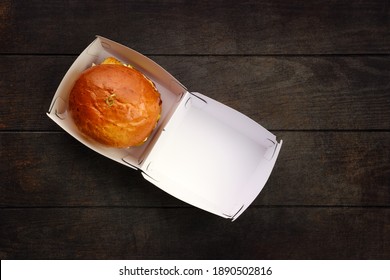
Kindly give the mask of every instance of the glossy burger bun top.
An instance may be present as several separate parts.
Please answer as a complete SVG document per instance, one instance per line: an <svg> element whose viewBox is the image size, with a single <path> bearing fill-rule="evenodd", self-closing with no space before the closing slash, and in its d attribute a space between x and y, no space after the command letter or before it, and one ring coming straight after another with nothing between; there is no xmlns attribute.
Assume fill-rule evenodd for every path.
<svg viewBox="0 0 390 280"><path fill-rule="evenodd" d="M132 67L124 66L114 59L110 58L102 64L94 66L84 71L76 82L69 96L69 110L74 121L79 130L84 134L100 143L113 147L122 148L140 145L144 143L155 127L160 117L161 111L161 101L160 94L153 83L141 73Z"/></svg>

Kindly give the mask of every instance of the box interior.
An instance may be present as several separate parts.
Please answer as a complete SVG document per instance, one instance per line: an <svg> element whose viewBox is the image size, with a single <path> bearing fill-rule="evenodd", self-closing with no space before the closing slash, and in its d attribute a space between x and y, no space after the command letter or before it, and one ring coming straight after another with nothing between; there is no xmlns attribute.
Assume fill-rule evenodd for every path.
<svg viewBox="0 0 390 280"><path fill-rule="evenodd" d="M156 136L159 134L164 126L169 120L183 95L187 90L172 76L163 68L148 58L137 52L112 41L99 36L95 41L90 44L76 60L69 69L56 92L49 110L48 115L64 129L84 144L96 151L123 164L128 165L133 168L138 169L143 159L153 148ZM122 149L112 148L102 145L82 135L78 130L67 111L69 94L74 84L81 72L95 64L99 64L108 56L112 56L127 64L130 64L154 82L161 95L162 103L162 112L161 117L156 127L146 142L141 146Z"/></svg>

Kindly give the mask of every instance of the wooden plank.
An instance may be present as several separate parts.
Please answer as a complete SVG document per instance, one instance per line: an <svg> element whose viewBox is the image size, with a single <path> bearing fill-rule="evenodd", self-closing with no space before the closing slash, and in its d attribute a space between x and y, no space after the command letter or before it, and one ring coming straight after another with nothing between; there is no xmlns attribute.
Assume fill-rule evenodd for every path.
<svg viewBox="0 0 390 280"><path fill-rule="evenodd" d="M1 154L0 175L2 182L0 186L0 206L8 207L55 206L155 206L170 207L175 206L186 207L186 204L168 195L143 179L139 172L112 161L92 151L64 133L1 133L0 138L0 150ZM277 138L285 140L274 170L266 186L253 205L280 205L291 206L295 205L346 206L390 206L389 186L390 182L390 132L294 132L276 131Z"/></svg>
<svg viewBox="0 0 390 280"><path fill-rule="evenodd" d="M29 206L33 205L48 206L90 206L113 205L117 206L128 205L134 206L153 205L178 205L177 199L172 198L149 183L135 170L110 160L87 148L65 133L25 133L19 134L8 133L0 134L1 172L2 183L0 188L3 193L0 199L2 205Z"/></svg>
<svg viewBox="0 0 390 280"><path fill-rule="evenodd" d="M254 57L174 57L156 57L155 60L166 68L185 85L191 91L198 91L227 105L243 113L269 129L278 130L372 129L389 129L390 123L390 57L384 56L332 56Z"/></svg>
<svg viewBox="0 0 390 280"><path fill-rule="evenodd" d="M132 1L20 1L2 1L0 24L0 53L79 53L93 38L97 34L104 35L127 45L131 45L142 52L152 54L294 54L343 53L388 53L390 49L389 19L390 15L389 4L385 1L325 1L321 0L311 1L242 1L238 4L234 1L198 1L191 3L184 1L150 1L146 2Z"/></svg>
<svg viewBox="0 0 390 280"><path fill-rule="evenodd" d="M2 223L0 234L0 258L5 259L390 259L390 208L252 208L236 221L232 223L226 220L195 209L127 208L58 208L0 209L0 219Z"/></svg>
<svg viewBox="0 0 390 280"><path fill-rule="evenodd" d="M0 76L1 74L0 85L1 94L0 103L1 108L0 115L0 129L9 130L58 130L58 126L53 123L46 115L57 88L66 72L75 58L73 57L54 56L50 58L43 56L0 56Z"/></svg>
<svg viewBox="0 0 390 280"><path fill-rule="evenodd" d="M275 168L260 198L257 203L276 205L325 205L329 206L336 205L346 206L351 205L357 206L361 205L374 206L390 206L389 188L390 184L390 144L386 143L390 136L390 132L339 132L323 131L321 132L276 132L277 136L284 140L283 146Z"/></svg>
<svg viewBox="0 0 390 280"><path fill-rule="evenodd" d="M200 92L225 104L245 114L269 129L276 130L313 130L330 129L340 130L360 129L379 130L390 129L390 56L307 56L287 57L229 56L151 56L155 60L175 76L191 91ZM0 81L1 95L0 130L61 130L45 114L49 107L52 98L63 76L74 60L75 56L0 56L0 62L3 66L0 71L2 77Z"/></svg>

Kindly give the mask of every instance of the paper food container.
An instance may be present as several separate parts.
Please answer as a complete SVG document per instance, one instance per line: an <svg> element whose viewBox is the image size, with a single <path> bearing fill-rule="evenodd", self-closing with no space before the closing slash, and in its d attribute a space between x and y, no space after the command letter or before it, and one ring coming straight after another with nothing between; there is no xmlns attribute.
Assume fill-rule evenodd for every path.
<svg viewBox="0 0 390 280"><path fill-rule="evenodd" d="M98 36L95 40L82 52L69 69L60 84L52 101L47 115L62 128L78 140L95 151L111 159L141 172L145 179L171 195L192 205L225 218L234 220L248 207L259 194L269 177L279 153L283 141L278 143L275 136L260 125L241 113L200 93L191 92L164 69L150 59L131 49L108 39ZM110 55L126 63L130 64L152 80L161 94L162 104L162 114L157 126L147 141L141 146L122 149L107 147L86 138L79 132L67 110L69 93L82 71L90 67L93 63L98 64Z"/></svg>

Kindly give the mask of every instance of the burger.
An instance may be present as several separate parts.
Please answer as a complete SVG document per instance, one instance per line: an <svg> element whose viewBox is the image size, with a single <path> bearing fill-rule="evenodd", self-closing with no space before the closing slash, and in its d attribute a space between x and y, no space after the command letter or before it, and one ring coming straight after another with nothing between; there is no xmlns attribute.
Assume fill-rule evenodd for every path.
<svg viewBox="0 0 390 280"><path fill-rule="evenodd" d="M75 124L82 134L100 143L111 147L120 148L124 148L142 145L148 138L156 126L161 114L161 107L162 103L160 94L153 82L136 69L129 65L124 64L113 57L108 57L101 64L92 66L84 71L76 81L70 93L69 100L69 111Z"/></svg>

